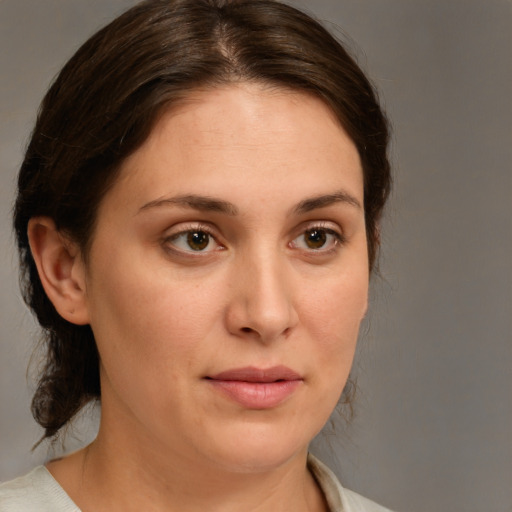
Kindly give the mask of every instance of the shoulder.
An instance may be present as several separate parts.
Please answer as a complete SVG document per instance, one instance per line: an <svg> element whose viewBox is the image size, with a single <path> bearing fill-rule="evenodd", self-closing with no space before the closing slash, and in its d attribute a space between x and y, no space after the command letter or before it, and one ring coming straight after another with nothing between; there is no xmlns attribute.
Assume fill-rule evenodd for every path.
<svg viewBox="0 0 512 512"><path fill-rule="evenodd" d="M78 508L72 501L55 479L51 475L44 466L38 466L26 475L4 483L0 484L0 512L33 512L36 510L39 512L81 512Z"/></svg>
<svg viewBox="0 0 512 512"><path fill-rule="evenodd" d="M331 470L320 461L310 454L308 458L308 467L313 474L324 494L329 507L330 512L391 512L390 510L354 492L344 488L339 482L337 478Z"/></svg>
<svg viewBox="0 0 512 512"><path fill-rule="evenodd" d="M347 489L343 489L344 498L345 504L345 508L347 512L391 512L390 509L384 507L352 491Z"/></svg>

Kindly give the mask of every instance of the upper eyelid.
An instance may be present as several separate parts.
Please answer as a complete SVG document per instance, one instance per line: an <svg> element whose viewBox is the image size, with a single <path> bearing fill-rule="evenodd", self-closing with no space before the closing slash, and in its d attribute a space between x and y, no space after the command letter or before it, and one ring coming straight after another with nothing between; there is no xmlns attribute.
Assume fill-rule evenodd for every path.
<svg viewBox="0 0 512 512"><path fill-rule="evenodd" d="M185 233L193 231L202 231L207 233L216 239L218 230L217 230L207 223L203 222L191 222L189 223L181 223L176 226L167 229L164 234L164 238L169 238L176 237Z"/></svg>
<svg viewBox="0 0 512 512"><path fill-rule="evenodd" d="M195 231L203 231L207 233L215 239L220 244L219 240L224 238L218 228L208 222L200 221L192 221L180 223L167 229L164 234L163 238L167 240L181 235L188 232ZM341 238L345 237L343 229L338 222L327 220L308 220L301 223L290 231L291 241L305 232L312 229L322 229L333 233Z"/></svg>
<svg viewBox="0 0 512 512"><path fill-rule="evenodd" d="M307 221L301 224L296 228L295 232L299 235L304 232L315 228L333 232L343 237L344 232L343 228L336 222L324 220L313 220L311 221Z"/></svg>
<svg viewBox="0 0 512 512"><path fill-rule="evenodd" d="M292 241L294 241L309 231L313 231L317 229L324 231L328 234L335 237L338 241L343 242L345 241L345 237L343 233L343 232L326 227L318 226L314 226L314 225L310 227L300 231L298 235L294 237Z"/></svg>
<svg viewBox="0 0 512 512"><path fill-rule="evenodd" d="M344 245L347 241L347 236L342 226L338 222L323 220L314 220L301 225L296 232L291 241L292 242L308 231L316 229L323 230L335 238L335 245ZM329 252L334 250L334 246L329 249L320 249L316 250L317 254Z"/></svg>
<svg viewBox="0 0 512 512"><path fill-rule="evenodd" d="M184 222L168 228L160 239L162 244L167 245L175 245L171 242L186 234L192 232L204 232L209 235L217 246L224 246L225 244L221 241L217 231L207 223L199 221L195 222ZM172 250L184 253L189 253L176 247ZM194 256L198 256L202 253L198 251ZM212 251L205 251L204 254L211 252Z"/></svg>
<svg viewBox="0 0 512 512"><path fill-rule="evenodd" d="M204 258L210 256L219 249L224 249L225 245L219 241L216 235L212 233L210 229L205 226L196 225L195 228L191 226L166 235L162 238L161 243L167 253L172 253L176 256L180 256L189 258ZM210 250L198 251L183 249L177 246L174 241L190 232L200 232L205 232L211 239L216 247Z"/></svg>

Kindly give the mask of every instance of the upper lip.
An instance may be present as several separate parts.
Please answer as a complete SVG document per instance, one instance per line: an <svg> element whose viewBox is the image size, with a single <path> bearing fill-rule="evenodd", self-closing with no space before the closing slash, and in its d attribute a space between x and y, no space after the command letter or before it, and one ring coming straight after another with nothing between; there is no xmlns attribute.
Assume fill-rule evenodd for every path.
<svg viewBox="0 0 512 512"><path fill-rule="evenodd" d="M283 381L302 380L302 377L296 372L285 366L280 365L265 369L262 369L254 367L237 368L224 371L214 375L209 375L207 378L214 380L227 381L239 381L259 383L269 383L279 381Z"/></svg>

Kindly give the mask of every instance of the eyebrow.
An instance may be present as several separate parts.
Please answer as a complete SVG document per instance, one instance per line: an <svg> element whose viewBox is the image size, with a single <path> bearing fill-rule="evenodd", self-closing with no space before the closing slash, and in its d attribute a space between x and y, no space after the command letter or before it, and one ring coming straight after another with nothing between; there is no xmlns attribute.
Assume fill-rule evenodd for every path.
<svg viewBox="0 0 512 512"><path fill-rule="evenodd" d="M238 214L238 208L230 202L206 196L190 194L188 195L184 195L157 199L144 204L139 210L139 212L154 208L165 206L171 206L175 205L189 208L201 211L205 211L221 213L233 216Z"/></svg>
<svg viewBox="0 0 512 512"><path fill-rule="evenodd" d="M240 210L233 203L212 197L192 194L183 195L156 199L145 204L139 209L139 213L154 208L169 206L181 206L201 211L221 213L231 216L237 216ZM298 214L306 213L311 211L329 206L336 203L343 203L362 209L361 203L355 197L343 190L340 190L331 194L325 194L306 199L298 203L291 211L291 213Z"/></svg>
<svg viewBox="0 0 512 512"><path fill-rule="evenodd" d="M336 203L344 203L355 207L362 210L362 205L355 197L343 190L340 190L332 194L321 195L306 199L302 201L292 209L293 213L297 214L306 213L316 209L324 208Z"/></svg>

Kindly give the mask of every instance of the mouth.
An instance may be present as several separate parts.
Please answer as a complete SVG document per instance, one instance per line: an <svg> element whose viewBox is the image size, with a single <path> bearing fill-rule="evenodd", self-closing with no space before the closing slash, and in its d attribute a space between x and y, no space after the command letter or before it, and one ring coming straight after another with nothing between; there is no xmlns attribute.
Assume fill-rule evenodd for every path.
<svg viewBox="0 0 512 512"><path fill-rule="evenodd" d="M266 369L251 367L232 369L204 378L212 387L216 391L220 392L223 396L247 409L268 409L276 407L289 399L303 382L303 378L296 372L285 366L278 366Z"/></svg>
<svg viewBox="0 0 512 512"><path fill-rule="evenodd" d="M242 381L256 383L271 383L281 381L289 381L302 380L301 376L296 372L285 366L277 366L266 369L261 369L253 367L248 367L229 370L207 377L207 379L223 381Z"/></svg>

